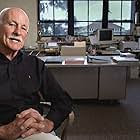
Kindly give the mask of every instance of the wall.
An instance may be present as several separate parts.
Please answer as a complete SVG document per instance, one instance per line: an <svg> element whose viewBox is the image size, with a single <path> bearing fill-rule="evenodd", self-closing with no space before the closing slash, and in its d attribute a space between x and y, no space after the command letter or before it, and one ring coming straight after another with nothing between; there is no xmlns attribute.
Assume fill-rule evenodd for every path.
<svg viewBox="0 0 140 140"><path fill-rule="evenodd" d="M28 15L30 19L30 27L28 37L26 41L25 46L34 46L38 44L36 44L37 36L37 0L0 0L0 12L3 8L8 7L20 7L24 10L25 10Z"/></svg>

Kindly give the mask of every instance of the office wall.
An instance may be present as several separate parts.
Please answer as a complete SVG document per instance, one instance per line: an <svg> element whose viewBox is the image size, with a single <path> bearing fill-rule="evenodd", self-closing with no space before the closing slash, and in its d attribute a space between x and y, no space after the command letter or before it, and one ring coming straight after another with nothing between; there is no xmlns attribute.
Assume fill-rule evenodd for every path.
<svg viewBox="0 0 140 140"><path fill-rule="evenodd" d="M25 46L34 46L36 45L37 35L37 0L0 0L0 12L3 8L8 7L20 7L24 10L25 10L28 15L30 19L30 27L28 37L26 41Z"/></svg>

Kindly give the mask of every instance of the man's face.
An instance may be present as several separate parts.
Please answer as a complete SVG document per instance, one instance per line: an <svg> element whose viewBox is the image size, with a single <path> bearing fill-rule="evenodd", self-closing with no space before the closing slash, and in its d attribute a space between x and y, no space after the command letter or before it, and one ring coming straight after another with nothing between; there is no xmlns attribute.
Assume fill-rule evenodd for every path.
<svg viewBox="0 0 140 140"><path fill-rule="evenodd" d="M17 51L21 49L22 48L23 48L25 40L27 36L29 27L29 20L27 16L24 12L18 9L14 9L7 11L4 16L3 19L2 25L0 22L0 45L1 45L8 48L9 49L13 51Z"/></svg>

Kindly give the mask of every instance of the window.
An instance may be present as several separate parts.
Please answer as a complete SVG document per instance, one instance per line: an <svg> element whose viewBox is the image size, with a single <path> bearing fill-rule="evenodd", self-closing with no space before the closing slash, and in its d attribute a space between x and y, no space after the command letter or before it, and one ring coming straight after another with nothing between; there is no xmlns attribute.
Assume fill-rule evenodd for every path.
<svg viewBox="0 0 140 140"><path fill-rule="evenodd" d="M67 0L39 0L39 26L40 31L38 32L42 35L40 36L49 36L56 35L54 36L61 35L67 35L68 31L68 15L67 4Z"/></svg>
<svg viewBox="0 0 140 140"><path fill-rule="evenodd" d="M133 22L132 12L133 10L132 8L134 4L133 1L129 0L110 0L109 3L109 15L108 13L109 20L109 26L107 27L115 29L114 30L114 34L119 35L130 35L131 33L131 25Z"/></svg>
<svg viewBox="0 0 140 140"><path fill-rule="evenodd" d="M87 36L88 35L98 28L101 24L102 18L102 9L103 5L102 4L102 0L94 0L90 1L86 0L75 0L74 3L74 18L75 16L74 21L74 35L83 35ZM98 23L99 25L99 26L97 25Z"/></svg>
<svg viewBox="0 0 140 140"><path fill-rule="evenodd" d="M38 32L40 36L55 36L74 35L82 35L86 36L92 33L97 29L103 28L102 27L102 21L105 11L102 10L107 10L108 21L108 28L112 28L114 30L114 34L117 35L129 35L133 32L131 30L133 26L134 20L133 22L134 16L134 0L108 0L108 9L103 7L105 7L103 0L38 0L38 5L39 9L38 16ZM105 22L104 19L103 22Z"/></svg>

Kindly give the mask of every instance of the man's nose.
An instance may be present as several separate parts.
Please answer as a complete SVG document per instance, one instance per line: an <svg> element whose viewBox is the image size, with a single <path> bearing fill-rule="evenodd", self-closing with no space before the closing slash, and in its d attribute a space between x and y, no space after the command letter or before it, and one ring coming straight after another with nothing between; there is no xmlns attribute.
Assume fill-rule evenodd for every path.
<svg viewBox="0 0 140 140"><path fill-rule="evenodd" d="M14 34L17 36L21 34L21 30L20 27L16 27L14 31Z"/></svg>

